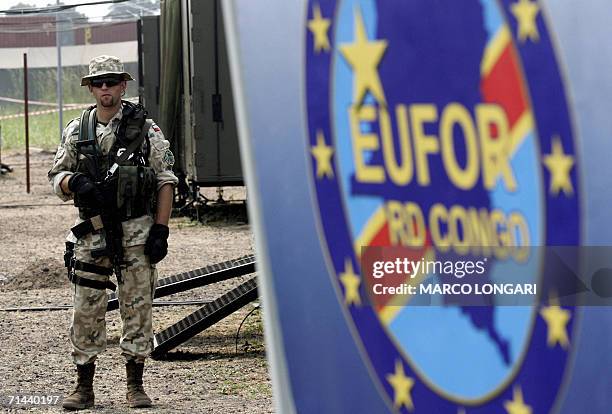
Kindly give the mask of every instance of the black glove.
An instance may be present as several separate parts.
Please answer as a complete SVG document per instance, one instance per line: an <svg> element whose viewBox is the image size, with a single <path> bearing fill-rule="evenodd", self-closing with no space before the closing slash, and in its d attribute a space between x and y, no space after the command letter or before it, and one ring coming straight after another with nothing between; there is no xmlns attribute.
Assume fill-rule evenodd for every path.
<svg viewBox="0 0 612 414"><path fill-rule="evenodd" d="M169 234L169 229L166 225L156 223L151 228L145 246L144 253L149 256L150 262L151 264L155 264L161 261L167 254L168 245L167 241Z"/></svg>
<svg viewBox="0 0 612 414"><path fill-rule="evenodd" d="M69 178L68 185L69 190L77 195L78 195L79 201L92 207L101 204L104 200L102 194L91 179L82 173L75 173Z"/></svg>

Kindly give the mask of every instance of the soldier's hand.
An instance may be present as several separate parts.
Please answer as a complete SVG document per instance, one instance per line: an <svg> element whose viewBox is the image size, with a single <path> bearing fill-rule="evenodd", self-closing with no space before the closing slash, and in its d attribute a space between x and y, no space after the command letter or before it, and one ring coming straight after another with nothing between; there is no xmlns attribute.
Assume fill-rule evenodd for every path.
<svg viewBox="0 0 612 414"><path fill-rule="evenodd" d="M150 263L155 264L162 260L166 256L168 245L167 241L169 234L169 228L165 225L156 223L151 228L145 246L144 253L149 256Z"/></svg>
<svg viewBox="0 0 612 414"><path fill-rule="evenodd" d="M81 201L94 205L103 203L104 200L101 192L90 178L81 173L75 173L70 178L68 182L68 187L71 192L78 194Z"/></svg>

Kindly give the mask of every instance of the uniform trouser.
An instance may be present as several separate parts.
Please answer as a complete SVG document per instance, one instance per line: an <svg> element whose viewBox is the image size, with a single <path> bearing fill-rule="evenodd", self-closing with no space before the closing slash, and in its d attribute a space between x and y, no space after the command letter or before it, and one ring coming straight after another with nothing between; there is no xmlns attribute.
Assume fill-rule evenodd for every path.
<svg viewBox="0 0 612 414"><path fill-rule="evenodd" d="M120 344L123 356L129 361L143 362L153 349L152 305L157 276L157 270L150 265L149 258L144 253L144 245L124 247L124 260L128 266L122 266L122 283L118 283L118 293L120 313L122 321L122 333ZM95 361L97 355L106 350L106 322L107 294L105 290L91 288L73 284L74 293L73 300L73 315L70 331L70 338L73 348L72 355L74 363L80 365ZM110 260L105 257L93 259L89 250L76 245L75 254L77 260L108 268L112 267ZM76 275L104 282L110 277L77 270Z"/></svg>

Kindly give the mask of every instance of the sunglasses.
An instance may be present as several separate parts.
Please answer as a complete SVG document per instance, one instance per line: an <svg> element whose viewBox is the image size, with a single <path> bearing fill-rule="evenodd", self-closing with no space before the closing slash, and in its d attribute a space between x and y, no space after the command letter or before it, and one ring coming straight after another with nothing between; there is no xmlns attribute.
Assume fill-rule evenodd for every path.
<svg viewBox="0 0 612 414"><path fill-rule="evenodd" d="M100 88L105 84L107 85L106 86L110 88L115 86L121 83L123 79L115 78L97 78L95 79L91 79L90 83L92 87Z"/></svg>

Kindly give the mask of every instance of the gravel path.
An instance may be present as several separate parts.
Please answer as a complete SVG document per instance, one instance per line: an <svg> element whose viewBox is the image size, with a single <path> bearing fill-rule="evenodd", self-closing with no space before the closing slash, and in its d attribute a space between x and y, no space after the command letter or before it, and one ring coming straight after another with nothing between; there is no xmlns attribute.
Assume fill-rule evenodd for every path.
<svg viewBox="0 0 612 414"><path fill-rule="evenodd" d="M253 312L242 327L236 352L235 336L240 323L255 305L249 305L170 352L167 359L157 361L149 360L145 370L145 386L154 403L154 407L137 412L272 413L271 385L267 370L260 310ZM75 209L53 195L45 176L53 160L53 153L33 149L31 157L31 193L25 193L25 162L23 153L2 154L2 162L14 166L14 172L0 177L2 196L0 202L0 308L71 305L71 289L66 277L62 259L65 235L75 218ZM75 372L70 357L69 328L71 310L52 311L18 312L0 311L0 404L12 394L57 394L64 396L74 388ZM254 242L250 226L236 223L216 223L201 225L184 218L173 218L170 223L169 256L157 266L162 277L253 253ZM125 371L119 347L121 322L117 310L107 315L108 348L98 359L94 388L96 395L96 409L83 411L108 413L129 412L125 403ZM166 297L160 300L211 300L250 276ZM196 310L198 305L154 307L154 328L157 332ZM227 200L244 198L244 189L226 189L224 196ZM26 407L35 412L63 412L59 405L54 407Z"/></svg>

